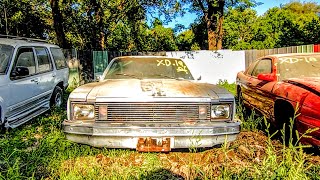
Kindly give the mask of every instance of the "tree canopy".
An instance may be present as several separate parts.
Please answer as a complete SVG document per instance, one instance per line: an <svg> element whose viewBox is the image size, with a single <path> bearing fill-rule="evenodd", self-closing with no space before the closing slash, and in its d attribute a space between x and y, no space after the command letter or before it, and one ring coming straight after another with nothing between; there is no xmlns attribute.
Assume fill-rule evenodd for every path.
<svg viewBox="0 0 320 180"><path fill-rule="evenodd" d="M46 39L59 45L64 48L71 48L97 50L124 51L165 51L211 49L260 49L316 43L320 43L320 31L319 4L312 2L302 2L295 1L270 9L262 15L258 15L252 8L260 4L254 0L129 0L6 0L0 0L0 33L5 34L29 37ZM177 16L183 15L187 12L193 12L199 17L187 29L177 23L175 28L164 25Z"/></svg>

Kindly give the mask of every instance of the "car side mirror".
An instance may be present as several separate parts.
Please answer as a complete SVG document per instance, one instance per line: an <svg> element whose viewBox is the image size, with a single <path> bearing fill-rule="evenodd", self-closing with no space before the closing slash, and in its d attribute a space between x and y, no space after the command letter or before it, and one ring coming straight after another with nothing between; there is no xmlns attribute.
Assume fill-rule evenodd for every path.
<svg viewBox="0 0 320 180"><path fill-rule="evenodd" d="M22 66L19 66L15 67L11 74L11 77L19 77L28 76L29 74L29 69L26 67Z"/></svg>
<svg viewBox="0 0 320 180"><path fill-rule="evenodd" d="M100 82L102 79L102 75L97 75L96 78L96 82Z"/></svg>
<svg viewBox="0 0 320 180"><path fill-rule="evenodd" d="M260 80L272 82L272 81L276 81L276 76L275 75L270 73L271 74L258 74L257 78Z"/></svg>

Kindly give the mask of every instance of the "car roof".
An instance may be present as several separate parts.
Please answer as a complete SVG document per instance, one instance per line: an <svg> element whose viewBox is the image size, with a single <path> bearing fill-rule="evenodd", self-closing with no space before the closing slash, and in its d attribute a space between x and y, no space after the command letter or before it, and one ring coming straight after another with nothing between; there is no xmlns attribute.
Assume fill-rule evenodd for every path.
<svg viewBox="0 0 320 180"><path fill-rule="evenodd" d="M0 44L9 45L10 45L14 47L21 46L40 46L55 47L59 47L59 46L52 44L48 43L43 40L43 43L42 40L23 39L13 38L14 39L8 38L0 38Z"/></svg>
<svg viewBox="0 0 320 180"><path fill-rule="evenodd" d="M297 56L311 56L313 55L320 56L320 53L288 53L286 54L274 54L265 56L263 57L268 57L272 56L270 57L275 57L279 58L282 57Z"/></svg>

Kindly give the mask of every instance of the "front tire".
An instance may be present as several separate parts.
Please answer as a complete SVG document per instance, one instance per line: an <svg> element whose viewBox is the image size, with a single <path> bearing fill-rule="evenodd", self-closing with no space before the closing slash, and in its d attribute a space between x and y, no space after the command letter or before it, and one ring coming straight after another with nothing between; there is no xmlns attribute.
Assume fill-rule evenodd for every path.
<svg viewBox="0 0 320 180"><path fill-rule="evenodd" d="M63 93L62 89L58 86L56 86L51 97L50 102L50 106L53 107L61 107L63 102Z"/></svg>
<svg viewBox="0 0 320 180"><path fill-rule="evenodd" d="M274 112L275 112L275 118L278 129L282 140L284 140L285 145L289 145L289 143L295 144L297 140L296 133L295 134L296 129L296 125L294 117L294 110L292 106L288 103L278 103L280 104L276 104ZM282 131L284 127L285 129L283 130L285 130L283 134L281 134L281 129ZM293 120L293 124L291 124L291 123L291 120ZM293 126L291 130L290 127L291 125ZM291 139L290 137L291 135Z"/></svg>

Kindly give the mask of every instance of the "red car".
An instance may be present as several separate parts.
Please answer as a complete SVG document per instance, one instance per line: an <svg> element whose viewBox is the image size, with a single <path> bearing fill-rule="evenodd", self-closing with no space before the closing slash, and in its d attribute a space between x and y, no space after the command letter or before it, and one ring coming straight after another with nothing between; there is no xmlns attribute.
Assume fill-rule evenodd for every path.
<svg viewBox="0 0 320 180"><path fill-rule="evenodd" d="M281 129L284 123L289 124L291 119L294 115L296 107L298 107L298 114L300 114L295 120L294 126L298 131L300 135L306 132L307 128L320 128L320 53L307 53L303 54L281 54L265 56L252 63L244 72L239 72L237 75L237 94L240 101L242 101L245 106L255 109L267 118L274 125L278 128ZM320 130L316 130L310 134L313 138L303 138L301 142L318 146L320 146Z"/></svg>

